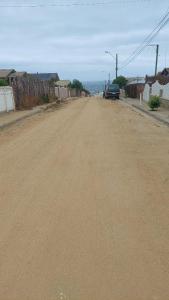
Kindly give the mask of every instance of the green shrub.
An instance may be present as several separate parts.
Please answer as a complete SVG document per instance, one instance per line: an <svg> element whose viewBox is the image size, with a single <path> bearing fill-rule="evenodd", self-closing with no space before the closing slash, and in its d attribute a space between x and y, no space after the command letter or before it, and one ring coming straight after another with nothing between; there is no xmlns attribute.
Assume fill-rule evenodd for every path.
<svg viewBox="0 0 169 300"><path fill-rule="evenodd" d="M41 97L41 101L44 103L49 103L49 96L48 95L44 95L42 96Z"/></svg>
<svg viewBox="0 0 169 300"><path fill-rule="evenodd" d="M160 97L158 96L151 96L149 101L148 104L151 109L152 110L156 109L160 107Z"/></svg>
<svg viewBox="0 0 169 300"><path fill-rule="evenodd" d="M113 84L118 84L120 88L124 88L126 85L128 81L127 78L126 78L123 76L118 76L117 78L113 80Z"/></svg>
<svg viewBox="0 0 169 300"><path fill-rule="evenodd" d="M1 88L3 86L8 86L8 84L7 80L3 79L0 79L0 84Z"/></svg>

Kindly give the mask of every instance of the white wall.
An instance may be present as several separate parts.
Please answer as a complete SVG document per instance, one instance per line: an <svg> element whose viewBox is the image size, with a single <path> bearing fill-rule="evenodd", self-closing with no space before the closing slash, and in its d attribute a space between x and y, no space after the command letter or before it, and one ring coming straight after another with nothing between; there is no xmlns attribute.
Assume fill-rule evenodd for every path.
<svg viewBox="0 0 169 300"><path fill-rule="evenodd" d="M73 89L71 89L70 92L70 96L72 97L76 97L77 96L77 92L75 88Z"/></svg>
<svg viewBox="0 0 169 300"><path fill-rule="evenodd" d="M147 102L149 101L150 93L150 88L149 84L146 84L144 89L143 96L143 100Z"/></svg>
<svg viewBox="0 0 169 300"><path fill-rule="evenodd" d="M55 87L55 96L59 98L60 99L65 99L70 97L70 90L68 88L60 87Z"/></svg>
<svg viewBox="0 0 169 300"><path fill-rule="evenodd" d="M145 101L149 101L150 94L151 95L152 95L161 96L162 99L169 100L169 83L165 85L160 85L158 81L156 81L152 86L152 91L149 85L147 84L146 83L145 88L143 94L143 98ZM160 91L162 90L162 96L161 95ZM151 94L150 93L151 90Z"/></svg>
<svg viewBox="0 0 169 300"><path fill-rule="evenodd" d="M0 112L6 112L10 111L15 110L15 104L14 100L13 91L12 87L8 87L8 86L6 87L0 87Z"/></svg>
<svg viewBox="0 0 169 300"><path fill-rule="evenodd" d="M165 85L160 85L156 80L156 82L152 87L152 95L158 95L160 96L160 90L164 91L163 92L162 96L160 97L162 98L168 100L169 100L169 83Z"/></svg>

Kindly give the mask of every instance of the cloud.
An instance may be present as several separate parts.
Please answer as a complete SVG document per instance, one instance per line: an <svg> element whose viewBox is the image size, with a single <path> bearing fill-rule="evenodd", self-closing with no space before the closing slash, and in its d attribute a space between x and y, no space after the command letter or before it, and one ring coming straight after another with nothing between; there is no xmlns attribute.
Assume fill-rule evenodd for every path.
<svg viewBox="0 0 169 300"><path fill-rule="evenodd" d="M16 8L0 9L0 26L1 30L0 39L0 46L1 67L6 68L10 67L31 72L54 72L58 71L61 77L66 78L79 78L85 80L95 80L104 78L105 74L109 71L114 76L115 63L111 57L104 54L106 49L119 54L119 63L122 64L123 62L145 38L157 23L167 8L167 1L164 0L162 4L157 1L155 6L153 1L145 2L133 2L125 4L121 2L107 6L41 8L24 8L18 9ZM124 70L123 73L128 76L139 75L143 75L154 72L154 66L155 54L153 49L147 48L141 56ZM159 68L163 68L166 60L169 64L169 59L166 55L169 44L168 37L169 29L167 26L154 41L160 43L160 53ZM36 0L42 3L44 1Z"/></svg>

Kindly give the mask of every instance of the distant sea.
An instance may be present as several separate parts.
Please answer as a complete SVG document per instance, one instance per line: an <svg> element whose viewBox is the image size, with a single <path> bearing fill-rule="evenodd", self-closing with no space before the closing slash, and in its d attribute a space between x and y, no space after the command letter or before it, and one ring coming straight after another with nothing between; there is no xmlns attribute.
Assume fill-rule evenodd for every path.
<svg viewBox="0 0 169 300"><path fill-rule="evenodd" d="M88 90L89 90L92 95L101 93L102 92L103 92L105 86L105 82L103 81L85 81L84 83L83 81L83 86Z"/></svg>

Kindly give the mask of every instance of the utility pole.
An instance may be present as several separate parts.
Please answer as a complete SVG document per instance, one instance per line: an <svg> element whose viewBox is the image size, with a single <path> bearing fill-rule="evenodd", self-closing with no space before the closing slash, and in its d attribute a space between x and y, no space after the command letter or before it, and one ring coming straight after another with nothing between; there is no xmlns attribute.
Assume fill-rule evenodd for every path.
<svg viewBox="0 0 169 300"><path fill-rule="evenodd" d="M159 51L159 44L157 44L156 47L156 58L155 71L155 77L157 74L158 63Z"/></svg>
<svg viewBox="0 0 169 300"><path fill-rule="evenodd" d="M149 44L151 45L147 45L151 47L156 47L156 56L155 69L155 76L157 76L158 65L159 51L159 44Z"/></svg>
<svg viewBox="0 0 169 300"><path fill-rule="evenodd" d="M105 51L105 53L110 55L115 61L116 59L116 69L115 67L116 78L117 80L118 74L118 54L116 54L116 57L113 55L112 54L110 51Z"/></svg>
<svg viewBox="0 0 169 300"><path fill-rule="evenodd" d="M118 76L118 54L116 54L116 80Z"/></svg>
<svg viewBox="0 0 169 300"><path fill-rule="evenodd" d="M110 72L108 75L108 80L110 86Z"/></svg>

